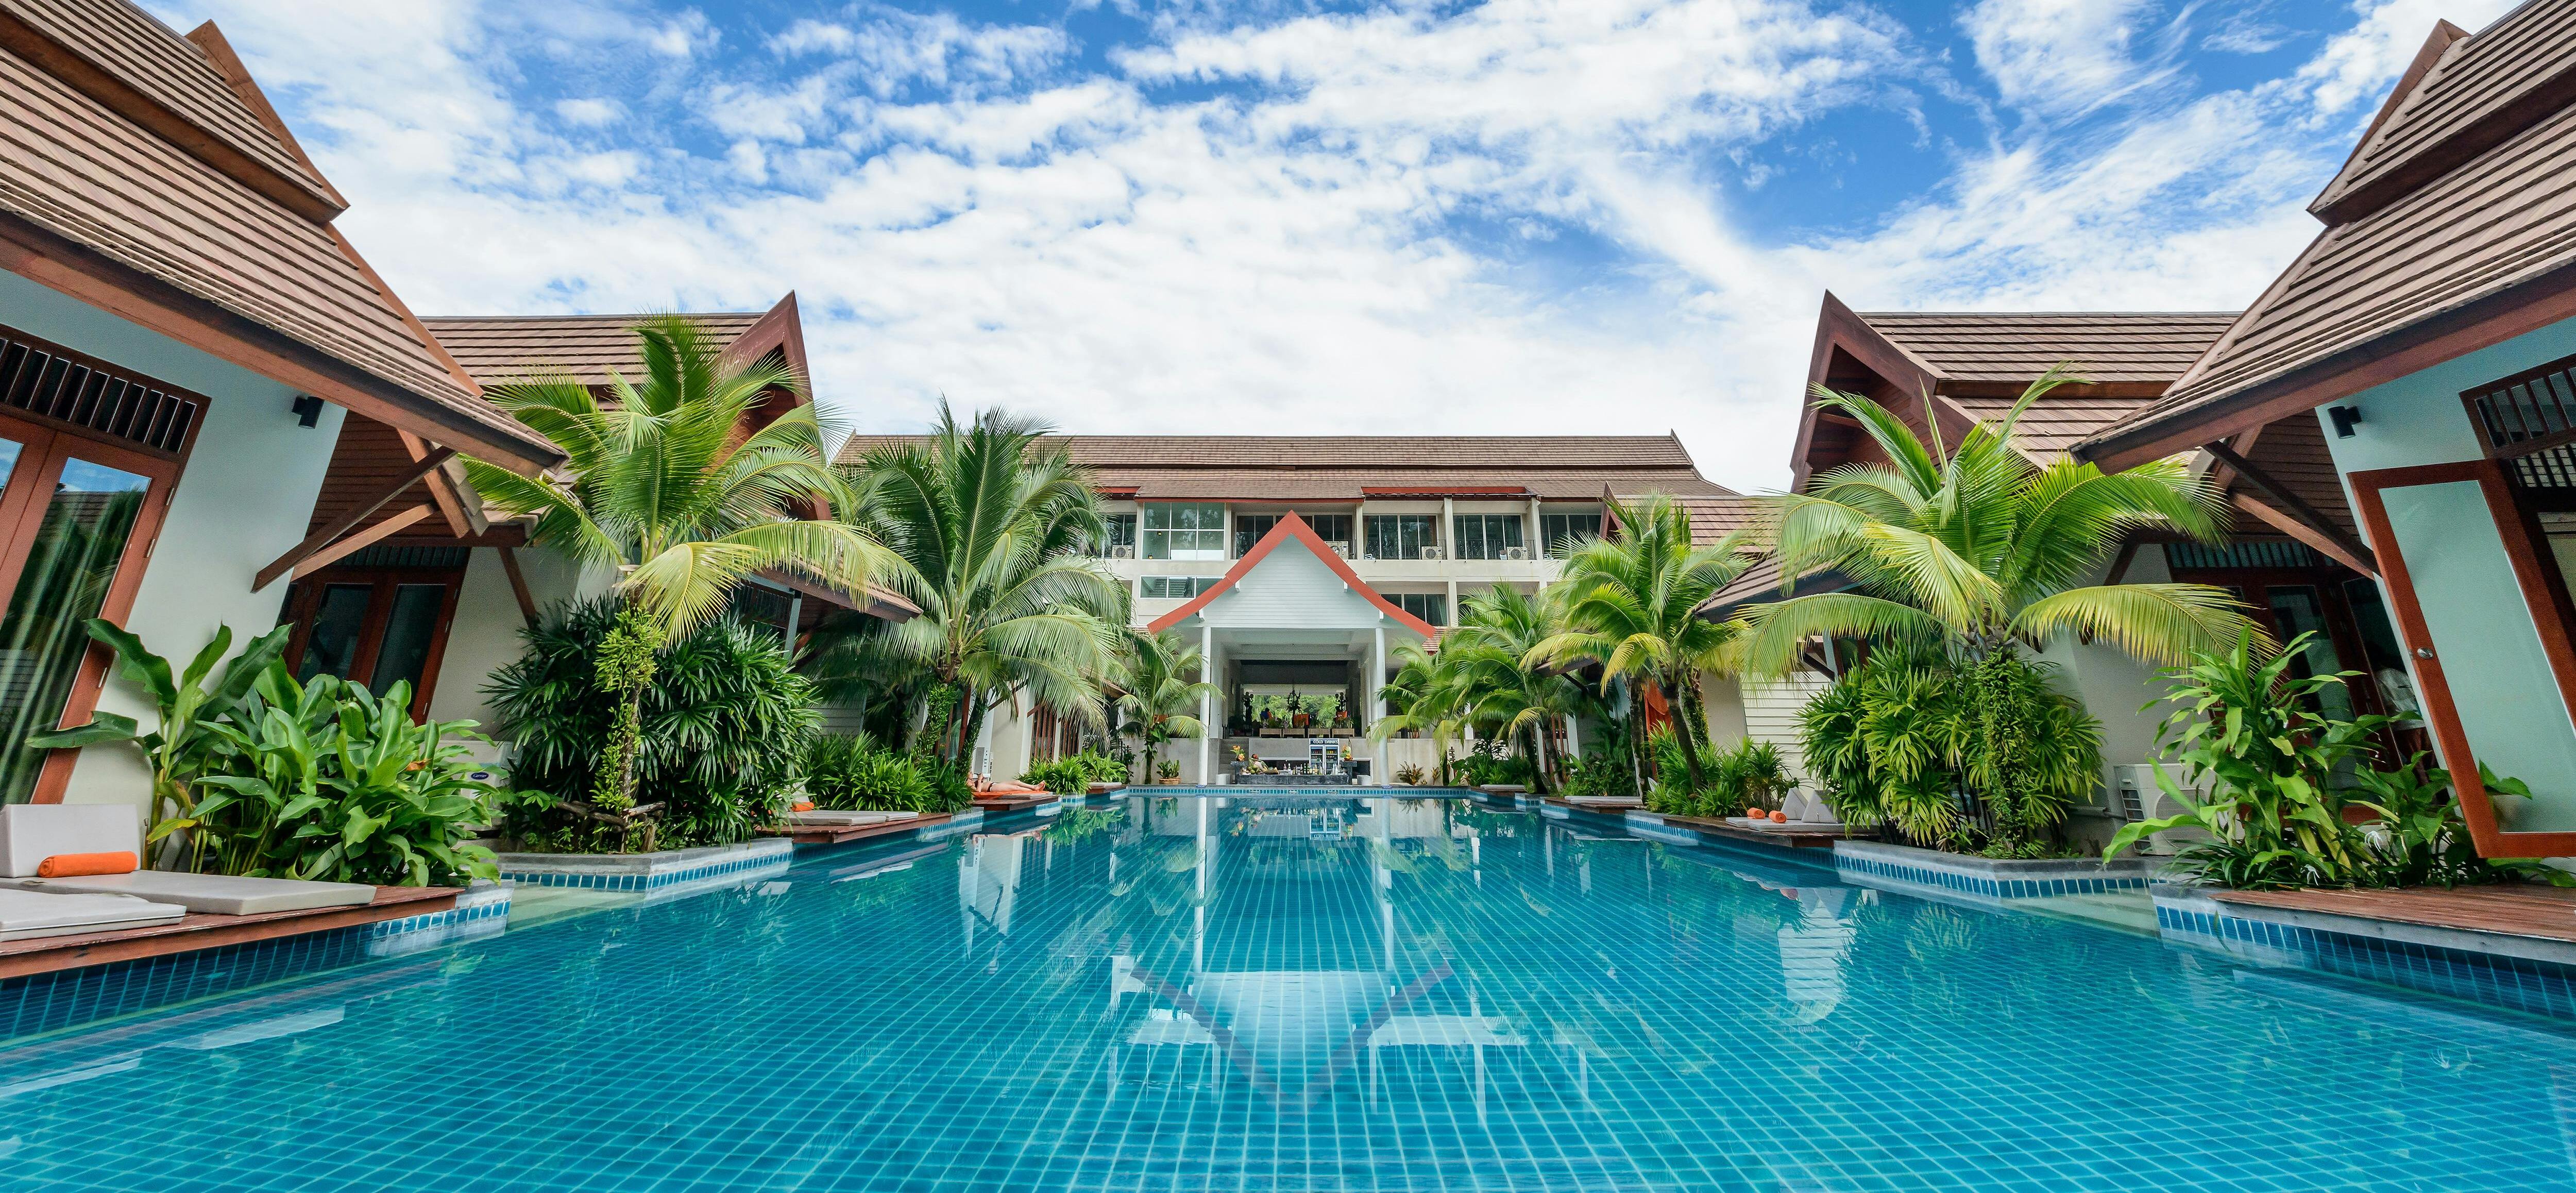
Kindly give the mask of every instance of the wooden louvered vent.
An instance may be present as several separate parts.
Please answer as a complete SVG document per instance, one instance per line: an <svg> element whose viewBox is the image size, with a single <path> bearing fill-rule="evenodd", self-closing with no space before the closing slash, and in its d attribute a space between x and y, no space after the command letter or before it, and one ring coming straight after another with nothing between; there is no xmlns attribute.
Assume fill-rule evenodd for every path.
<svg viewBox="0 0 2576 1193"><path fill-rule="evenodd" d="M2576 356L2567 356L2462 392L2462 396L2491 456L2507 462L2514 480L2526 489L2576 489Z"/></svg>
<svg viewBox="0 0 2576 1193"><path fill-rule="evenodd" d="M179 455L206 399L0 324L0 406L82 428L155 453L175 457Z"/></svg>

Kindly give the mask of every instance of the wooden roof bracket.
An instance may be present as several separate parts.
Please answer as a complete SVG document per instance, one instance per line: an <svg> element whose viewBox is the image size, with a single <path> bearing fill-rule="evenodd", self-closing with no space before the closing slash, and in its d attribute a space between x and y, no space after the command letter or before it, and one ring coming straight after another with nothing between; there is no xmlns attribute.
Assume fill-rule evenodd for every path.
<svg viewBox="0 0 2576 1193"><path fill-rule="evenodd" d="M312 567L321 567L421 519L433 511L428 505L402 513L341 543L336 540L434 471L456 454L454 447L436 447L367 500L358 503L311 534L307 538L260 570L255 576L252 591L264 589L282 575L310 561Z"/></svg>
<svg viewBox="0 0 2576 1193"><path fill-rule="evenodd" d="M2335 525L2331 519L2223 442L2211 442L2202 447L2246 484L2259 491L2259 497L2241 492L2232 494L2233 504L2298 540L2358 572L2376 578L2381 574L2371 548Z"/></svg>

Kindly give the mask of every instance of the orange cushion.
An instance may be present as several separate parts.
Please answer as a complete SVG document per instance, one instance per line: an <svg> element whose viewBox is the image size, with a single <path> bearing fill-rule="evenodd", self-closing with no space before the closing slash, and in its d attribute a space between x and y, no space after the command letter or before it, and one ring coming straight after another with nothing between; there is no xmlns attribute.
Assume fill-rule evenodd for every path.
<svg viewBox="0 0 2576 1193"><path fill-rule="evenodd" d="M51 855L41 860L37 870L37 877L50 878L131 873L139 869L139 859L135 853L127 851Z"/></svg>

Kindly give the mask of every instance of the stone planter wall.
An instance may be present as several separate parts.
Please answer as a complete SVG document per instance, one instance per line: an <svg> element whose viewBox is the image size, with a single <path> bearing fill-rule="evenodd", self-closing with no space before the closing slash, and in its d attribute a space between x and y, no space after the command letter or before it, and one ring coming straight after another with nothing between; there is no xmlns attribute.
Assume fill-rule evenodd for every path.
<svg viewBox="0 0 2576 1193"><path fill-rule="evenodd" d="M734 876L749 871L787 865L794 846L785 838L765 838L740 844L638 854L567 854L511 853L497 855L503 879L544 886L649 893L680 884Z"/></svg>
<svg viewBox="0 0 2576 1193"><path fill-rule="evenodd" d="M2160 933L2169 941L2216 950L2258 966L2316 970L2558 1019L2576 1019L2576 944L2543 938L2445 928L2289 909L2222 903L2200 887L2158 882L2150 889Z"/></svg>
<svg viewBox="0 0 2576 1193"><path fill-rule="evenodd" d="M2154 861L2126 857L2106 863L2094 858L2031 860L1992 859L1871 841L1839 840L1833 844L1835 866L1846 878L1870 885L1901 889L1911 887L1954 894L2004 900L2145 889L2150 882Z"/></svg>

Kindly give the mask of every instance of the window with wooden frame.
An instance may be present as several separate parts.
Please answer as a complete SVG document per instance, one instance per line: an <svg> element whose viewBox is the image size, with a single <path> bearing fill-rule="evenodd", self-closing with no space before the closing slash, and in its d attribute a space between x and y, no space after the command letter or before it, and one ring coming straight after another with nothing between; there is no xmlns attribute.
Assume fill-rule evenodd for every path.
<svg viewBox="0 0 2576 1193"><path fill-rule="evenodd" d="M208 399L50 342L0 325L0 590L10 594L0 617L0 803L59 801L78 751L37 751L22 744L33 733L83 721L94 711L111 656L88 638L82 625L93 616L124 623Z"/></svg>
<svg viewBox="0 0 2576 1193"><path fill-rule="evenodd" d="M356 682L381 695L400 681L412 685L411 714L415 720L426 718L471 550L462 546L378 546L363 549L291 586L286 618L296 627L285 656L290 669L303 681L325 673Z"/></svg>

